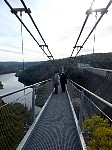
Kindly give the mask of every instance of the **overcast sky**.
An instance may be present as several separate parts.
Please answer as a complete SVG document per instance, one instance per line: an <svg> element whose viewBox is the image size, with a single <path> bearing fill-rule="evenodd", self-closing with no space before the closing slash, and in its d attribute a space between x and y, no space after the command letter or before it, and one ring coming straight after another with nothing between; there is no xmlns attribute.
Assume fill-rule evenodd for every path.
<svg viewBox="0 0 112 150"><path fill-rule="evenodd" d="M41 33L43 37L48 45L50 51L55 59L70 57L72 51L77 39L86 16L85 12L88 10L91 4L92 0L24 0L28 8L30 8L32 13L31 14ZM5 4L4 0L0 0L0 61L22 61L23 59L21 47L21 27L20 23L16 17L10 11L9 7ZM102 19L98 25L96 29L96 36L95 51L96 53L101 52L112 52L112 6L110 6L108 12ZM23 27L24 52L24 57L25 61L32 61L49 60L46 56L38 46L36 43ZM85 39L89 33L93 26L95 22L95 14L93 13L89 18L86 25L81 37L77 45L82 45ZM41 39L31 21L26 13L23 13L23 21L29 29L40 44L43 44ZM92 53L93 45L93 39L94 35L93 33L79 54L87 54ZM103 8L108 4L109 0L96 0L92 8ZM23 7L20 0L7 0L13 8L21 8ZM77 50L75 50L73 56L75 56ZM99 13L98 17L101 15Z"/></svg>

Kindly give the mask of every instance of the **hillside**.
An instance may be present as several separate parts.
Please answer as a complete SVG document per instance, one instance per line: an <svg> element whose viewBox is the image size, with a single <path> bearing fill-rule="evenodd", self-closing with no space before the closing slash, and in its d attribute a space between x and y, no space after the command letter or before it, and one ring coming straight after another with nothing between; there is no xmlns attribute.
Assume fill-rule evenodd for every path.
<svg viewBox="0 0 112 150"><path fill-rule="evenodd" d="M30 85L47 79L52 78L53 78L55 71L56 69L61 75L62 70L62 66L65 66L65 73L69 78L73 79L75 78L80 85L79 81L80 82L83 82L83 76L81 71L77 69L73 65L69 63L68 59L61 59L57 60L53 61L55 62L47 61L42 63L36 66L37 65L27 68L29 69L25 69L24 72L20 72L19 77L19 81L26 84L26 85Z"/></svg>
<svg viewBox="0 0 112 150"><path fill-rule="evenodd" d="M0 74L12 73L15 72L15 69L9 66L0 65Z"/></svg>
<svg viewBox="0 0 112 150"><path fill-rule="evenodd" d="M23 70L23 62L13 62L9 61L11 62L0 62L0 74L3 74L17 72L19 70ZM42 62L25 62L24 64L24 68L28 68L28 67L40 64Z"/></svg>
<svg viewBox="0 0 112 150"><path fill-rule="evenodd" d="M76 62L81 63L90 64L92 66L97 68L108 69L112 70L112 53L97 53L93 54L90 54L79 56L76 58Z"/></svg>
<svg viewBox="0 0 112 150"><path fill-rule="evenodd" d="M54 75L55 70L57 70L60 74L61 72L62 66L66 67L65 68L65 72L67 76L76 82L82 85L84 85L85 81L85 78L83 72L79 69L78 69L76 64L79 63L81 63L90 64L91 66L108 69L112 69L112 53L100 53L96 54L91 54L79 56L71 63L69 62L69 58L60 59L56 60L53 62L49 61L43 62L40 64L27 68L24 72L20 72L19 77L19 81L23 83L23 82L27 85L37 83L35 82L40 82L40 81L48 79L53 77ZM93 59L94 56L94 61Z"/></svg>

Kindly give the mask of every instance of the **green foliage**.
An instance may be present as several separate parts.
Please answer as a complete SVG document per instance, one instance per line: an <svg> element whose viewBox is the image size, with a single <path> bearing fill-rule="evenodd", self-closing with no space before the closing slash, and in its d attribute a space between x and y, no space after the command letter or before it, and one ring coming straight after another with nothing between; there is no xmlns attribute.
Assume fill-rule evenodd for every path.
<svg viewBox="0 0 112 150"><path fill-rule="evenodd" d="M15 71L16 70L11 67L6 66L2 65L0 65L0 74L10 73L14 73Z"/></svg>
<svg viewBox="0 0 112 150"><path fill-rule="evenodd" d="M84 120L83 125L83 129L85 130L86 128L89 132L89 139L87 140L86 141L87 146L88 150L111 150L112 148L112 127L110 127L110 125L107 119L103 120L105 119L103 119L99 116L93 115L95 116L93 116L89 119Z"/></svg>
<svg viewBox="0 0 112 150"><path fill-rule="evenodd" d="M86 64L90 64L92 66L97 68L108 69L112 70L112 53L96 53L94 54L90 54L79 56L76 58L76 62L85 63Z"/></svg>
<svg viewBox="0 0 112 150"><path fill-rule="evenodd" d="M6 104L4 102L1 98L0 100L0 107Z"/></svg>
<svg viewBox="0 0 112 150"><path fill-rule="evenodd" d="M31 125L31 115L30 117L31 112L28 108L23 105L19 103L14 103L16 104L11 103L13 104L8 104L5 106L1 108L0 119L0 127L1 131L0 138L0 146L3 150L8 149L8 150L12 150L16 149L20 142L24 136L25 135L24 130L24 126L26 123L27 121L27 124Z"/></svg>
<svg viewBox="0 0 112 150"><path fill-rule="evenodd" d="M18 70L23 70L23 62L0 62L0 74L13 73L20 71ZM24 62L24 68L27 68L32 66L37 65L43 62Z"/></svg>
<svg viewBox="0 0 112 150"><path fill-rule="evenodd" d="M112 53L105 53L107 54L100 53L102 54L98 53L100 54L96 54L92 55L92 54L87 55L79 56L71 63L68 58L60 59L53 61L54 62L49 61L41 62L40 64L33 66L30 67L24 70L26 71L22 72L22 71L18 74L19 78L19 81L26 84L26 85L30 85L53 77L54 75L55 70L56 70L60 73L61 73L63 65L65 69L65 73L68 77L69 78L81 85L84 86L86 80L85 79L83 71L80 69L78 69L76 64L78 63L82 63L89 64L95 67L105 68L108 69L112 69ZM94 56L94 60L93 58Z"/></svg>
<svg viewBox="0 0 112 150"><path fill-rule="evenodd" d="M83 79L83 74L82 70L78 69L76 69L76 65L69 63L68 59L58 59L60 60L55 60L53 63L49 61L44 62L36 66L29 67L28 69L25 69L25 71L20 73L19 76L19 81L26 84L26 85L30 85L45 80L52 78L53 78L53 77L55 73L55 71L59 72L61 75L62 70L62 66L66 67L65 68L65 73L67 77L77 82L78 83L80 82L81 84L84 80Z"/></svg>

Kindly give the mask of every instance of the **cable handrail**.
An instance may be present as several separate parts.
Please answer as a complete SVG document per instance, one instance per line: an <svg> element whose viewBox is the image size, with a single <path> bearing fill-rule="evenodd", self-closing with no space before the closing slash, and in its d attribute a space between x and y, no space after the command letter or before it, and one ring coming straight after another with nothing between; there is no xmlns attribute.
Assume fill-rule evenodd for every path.
<svg viewBox="0 0 112 150"><path fill-rule="evenodd" d="M47 82L51 81L51 79L50 79L43 81L29 86L27 86L18 90L13 91L2 95L0 95L0 99L5 97L19 92L25 90L29 88L32 88L36 86L39 86L44 83Z"/></svg>
<svg viewBox="0 0 112 150"><path fill-rule="evenodd" d="M96 98L100 101L102 102L111 108L112 108L112 104L108 102L102 98L93 93L85 88L76 83L69 79L69 81L73 84L74 84L88 93Z"/></svg>
<svg viewBox="0 0 112 150"><path fill-rule="evenodd" d="M112 119L107 115L105 114L107 113L105 113L93 102L86 96L84 95L88 100L89 101L101 112L105 117L106 115L106 119L107 117L112 123Z"/></svg>

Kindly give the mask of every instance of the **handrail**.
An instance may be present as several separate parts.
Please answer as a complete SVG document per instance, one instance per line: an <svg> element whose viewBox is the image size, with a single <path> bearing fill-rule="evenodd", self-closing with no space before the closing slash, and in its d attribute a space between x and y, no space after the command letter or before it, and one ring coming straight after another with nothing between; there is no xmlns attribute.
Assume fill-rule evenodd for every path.
<svg viewBox="0 0 112 150"><path fill-rule="evenodd" d="M17 148L17 150L22 150L23 147L24 149L25 144L28 140L30 137L32 133L32 129L33 130L35 126L42 114L50 99L52 95L52 93L55 91L52 91L52 92L45 103L40 112L36 119L33 123L30 128L26 134Z"/></svg>
<svg viewBox="0 0 112 150"><path fill-rule="evenodd" d="M87 150L87 148L82 134L81 129L79 125L77 117L73 107L73 105L71 101L71 100L67 87L66 88L67 94L69 101L70 105L73 115L76 125L79 136L83 149L83 150Z"/></svg>
<svg viewBox="0 0 112 150"><path fill-rule="evenodd" d="M112 104L108 102L102 98L96 95L85 88L81 86L69 79L69 81L73 84L74 84L88 93L98 99L102 102L106 104L107 105L112 108Z"/></svg>
<svg viewBox="0 0 112 150"><path fill-rule="evenodd" d="M33 87L38 85L38 86L43 83L46 82L48 82L52 80L50 79L37 83L33 84L34 85L27 86L18 90L13 91L2 95L0 95L0 99L7 96L14 94L29 88L33 88Z"/></svg>
<svg viewBox="0 0 112 150"><path fill-rule="evenodd" d="M112 70L99 68L89 67L84 67L85 70L86 68L89 69L100 70L101 71L112 72Z"/></svg>
<svg viewBox="0 0 112 150"><path fill-rule="evenodd" d="M93 102L86 96L85 96L88 100L89 101L99 110L102 114L108 118L108 121L109 119L112 123L112 119L109 117L107 117L109 116L105 114L107 113L105 113Z"/></svg>

